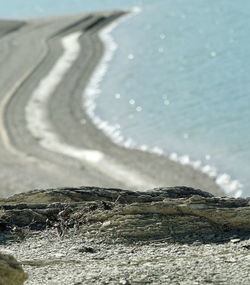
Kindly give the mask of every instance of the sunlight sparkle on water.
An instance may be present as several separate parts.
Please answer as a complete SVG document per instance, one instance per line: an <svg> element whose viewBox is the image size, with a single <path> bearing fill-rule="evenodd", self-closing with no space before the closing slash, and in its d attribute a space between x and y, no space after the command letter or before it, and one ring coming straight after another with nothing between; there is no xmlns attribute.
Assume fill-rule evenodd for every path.
<svg viewBox="0 0 250 285"><path fill-rule="evenodd" d="M163 33L160 34L160 39L162 39L162 40L166 38L166 35Z"/></svg>
<svg viewBox="0 0 250 285"><path fill-rule="evenodd" d="M129 54L128 57L129 60L133 60L134 59L134 55L133 54Z"/></svg>
<svg viewBox="0 0 250 285"><path fill-rule="evenodd" d="M206 160L210 160L211 158L211 157L208 153L205 157Z"/></svg>
<svg viewBox="0 0 250 285"><path fill-rule="evenodd" d="M210 52L210 56L212 57L216 57L217 53L215 51L211 51L213 52Z"/></svg>

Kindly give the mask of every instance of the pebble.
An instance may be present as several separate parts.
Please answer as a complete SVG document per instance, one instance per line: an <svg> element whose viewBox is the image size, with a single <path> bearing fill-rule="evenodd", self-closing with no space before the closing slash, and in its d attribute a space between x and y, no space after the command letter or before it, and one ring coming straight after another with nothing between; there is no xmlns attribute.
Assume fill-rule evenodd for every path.
<svg viewBox="0 0 250 285"><path fill-rule="evenodd" d="M242 240L241 239L237 238L229 240L233 243L238 243Z"/></svg>
<svg viewBox="0 0 250 285"><path fill-rule="evenodd" d="M92 238L91 242L80 234L75 234L73 230L65 235L63 239L58 238L52 230L46 230L25 240L20 243L13 243L1 245L0 250L4 252L15 252L14 256L20 261L25 261L23 267L30 277L24 285L35 285L44 284L49 285L94 284L99 285L108 284L113 285L154 284L175 284L192 285L197 284L250 285L250 255L248 251L250 247L249 239L242 241L236 238L224 243L202 243L186 244L162 242L153 242L145 244L135 243L131 244L113 243L105 243L102 239ZM232 241L237 239L237 247Z"/></svg>

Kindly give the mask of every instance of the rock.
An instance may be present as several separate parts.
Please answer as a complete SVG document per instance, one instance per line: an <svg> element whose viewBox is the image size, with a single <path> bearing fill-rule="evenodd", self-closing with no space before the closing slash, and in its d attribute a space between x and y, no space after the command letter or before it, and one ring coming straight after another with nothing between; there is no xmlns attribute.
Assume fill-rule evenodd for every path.
<svg viewBox="0 0 250 285"><path fill-rule="evenodd" d="M152 190L144 191L136 191L107 188L92 187L82 186L83 187L73 188L73 187L42 190L35 190L14 195L9 198L0 200L0 205L5 205L5 209L10 208L12 204L15 207L23 208L27 207L27 204L39 205L40 207L45 208L49 204L57 205L59 203L70 203L86 201L108 201L122 203L142 202L161 201L166 198L171 198L175 199L180 198L189 198L194 195L198 195L202 197L214 197L210 193L189 187L181 186L156 188Z"/></svg>
<svg viewBox="0 0 250 285"><path fill-rule="evenodd" d="M123 285L130 285L132 284L128 281L130 280L125 279L121 279L123 280L120 280L120 284Z"/></svg>
<svg viewBox="0 0 250 285"><path fill-rule="evenodd" d="M90 238L97 236L113 240L119 239L124 241L166 239L170 242L185 240L210 240L226 235L230 237L250 234L250 207L249 198L214 197L212 194L188 187L171 187L154 189L143 192L108 188L86 187L79 188L63 188L43 190L36 190L15 195L7 199L0 200L0 227L7 230L14 227L35 229L40 230L49 226L57 229L59 236L63 236L69 228L74 227Z"/></svg>
<svg viewBox="0 0 250 285"><path fill-rule="evenodd" d="M21 266L16 260L15 258L10 255L0 254L0 285L23 285L24 281L28 279L28 275L24 272Z"/></svg>
<svg viewBox="0 0 250 285"><path fill-rule="evenodd" d="M96 250L92 247L85 246L81 248L78 250L78 251L82 253L96 253Z"/></svg>
<svg viewBox="0 0 250 285"><path fill-rule="evenodd" d="M230 241L233 243L238 243L242 240L240 239L236 238L238 239L231 239Z"/></svg>

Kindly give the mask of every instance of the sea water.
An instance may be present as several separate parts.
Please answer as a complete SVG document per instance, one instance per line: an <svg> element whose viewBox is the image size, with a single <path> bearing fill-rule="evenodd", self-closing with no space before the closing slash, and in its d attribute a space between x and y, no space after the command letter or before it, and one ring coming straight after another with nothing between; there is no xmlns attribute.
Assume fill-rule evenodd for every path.
<svg viewBox="0 0 250 285"><path fill-rule="evenodd" d="M250 195L249 163L250 159L250 135L249 131L250 111L250 63L250 19L247 12L250 7L250 1L240 1L212 0L208 2L196 0L161 0L149 1L118 0L52 1L44 0L30 1L11 0L1 6L0 18L20 18L84 12L93 10L130 9L137 6L135 15L120 23L115 29L103 32L102 36L109 51L98 70L108 63L107 73L100 74L103 78L89 102L90 114L99 126L117 142L129 147L135 147L165 155L184 164L189 164L213 177L230 195Z"/></svg>

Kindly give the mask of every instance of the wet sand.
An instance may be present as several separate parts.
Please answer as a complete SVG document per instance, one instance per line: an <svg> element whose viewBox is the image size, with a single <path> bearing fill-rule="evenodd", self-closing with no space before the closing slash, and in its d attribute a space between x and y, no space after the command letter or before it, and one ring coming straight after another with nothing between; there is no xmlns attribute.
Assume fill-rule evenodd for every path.
<svg viewBox="0 0 250 285"><path fill-rule="evenodd" d="M16 21L0 21L0 197L9 196L15 193L37 188L45 188L87 185L91 186L116 187L144 190L154 187L182 185L198 188L217 194L222 194L220 188L211 178L189 166L185 166L158 155L137 150L127 149L115 144L99 130L95 126L82 107L83 93L103 53L104 46L97 33L109 23L121 16L123 12L101 12L93 14L45 18L24 22ZM33 135L27 127L27 105L40 82L49 74L64 53L62 38L77 32L81 32L79 39L81 48L78 56L57 86L48 102L46 112L49 123L61 144L79 150L93 150L104 155L97 163L81 157L74 157L60 152L58 148L54 151L41 145L42 139Z"/></svg>

